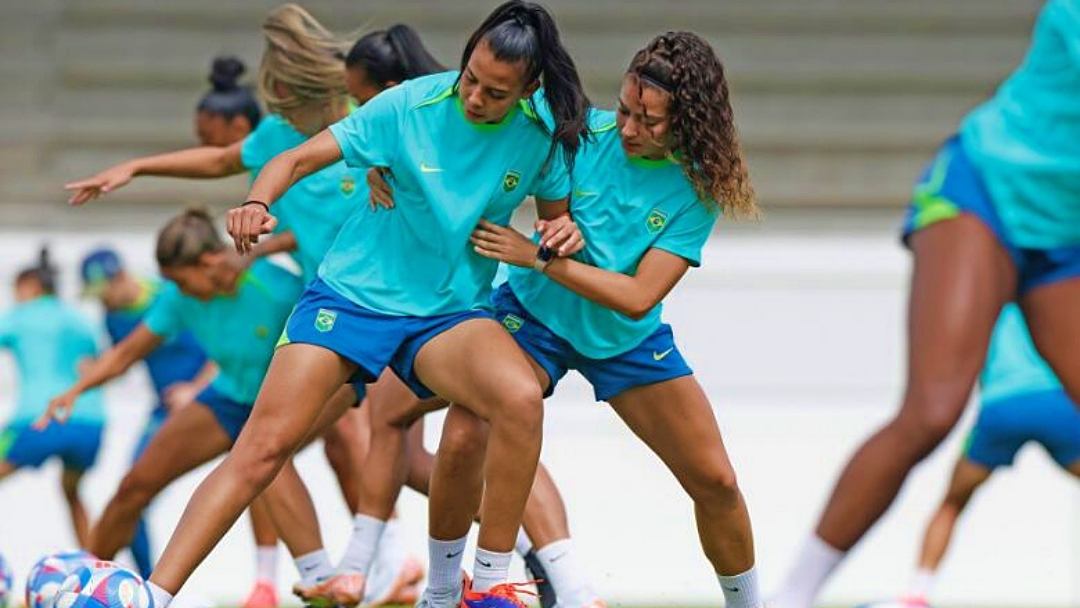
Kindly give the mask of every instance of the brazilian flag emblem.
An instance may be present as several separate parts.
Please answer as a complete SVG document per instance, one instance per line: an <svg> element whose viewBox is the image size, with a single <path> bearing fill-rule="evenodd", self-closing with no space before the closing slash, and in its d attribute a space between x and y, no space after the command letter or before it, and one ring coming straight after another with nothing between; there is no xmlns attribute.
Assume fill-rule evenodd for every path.
<svg viewBox="0 0 1080 608"><path fill-rule="evenodd" d="M646 223L649 233L654 234L659 233L664 227L668 219L668 215L664 212L658 209L654 208L650 213L647 219Z"/></svg>
<svg viewBox="0 0 1080 608"><path fill-rule="evenodd" d="M520 330L524 323L524 320L517 316L512 314L507 314L502 321L504 328L510 333L515 333Z"/></svg>
<svg viewBox="0 0 1080 608"><path fill-rule="evenodd" d="M517 188L520 182L521 174L515 170L509 170L505 175L503 179L503 188L505 192L510 192Z"/></svg>
<svg viewBox="0 0 1080 608"><path fill-rule="evenodd" d="M260 325L255 328L254 332L257 338L265 338L269 336L269 329L264 325Z"/></svg>
<svg viewBox="0 0 1080 608"><path fill-rule="evenodd" d="M331 310L320 308L317 314L314 324L316 330L323 333L328 332L332 330L336 321L337 313Z"/></svg>
<svg viewBox="0 0 1080 608"><path fill-rule="evenodd" d="M356 186L354 178L351 176L345 176L342 180L340 184L340 189L343 194L347 196L351 196L355 190Z"/></svg>

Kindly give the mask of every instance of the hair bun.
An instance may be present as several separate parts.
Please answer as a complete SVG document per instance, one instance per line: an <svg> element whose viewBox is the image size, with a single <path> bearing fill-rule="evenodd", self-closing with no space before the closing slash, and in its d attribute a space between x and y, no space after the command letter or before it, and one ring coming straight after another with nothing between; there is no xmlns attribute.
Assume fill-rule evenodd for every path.
<svg viewBox="0 0 1080 608"><path fill-rule="evenodd" d="M226 92L234 90L238 88L238 81L240 77L246 70L245 64L238 58L234 56L228 56L224 57L218 57L213 60L211 72L209 79L215 91L222 92Z"/></svg>

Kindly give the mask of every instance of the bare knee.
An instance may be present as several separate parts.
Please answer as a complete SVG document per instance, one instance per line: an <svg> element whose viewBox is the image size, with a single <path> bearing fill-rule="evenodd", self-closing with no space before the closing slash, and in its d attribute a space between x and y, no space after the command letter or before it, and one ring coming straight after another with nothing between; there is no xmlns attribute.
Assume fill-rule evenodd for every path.
<svg viewBox="0 0 1080 608"><path fill-rule="evenodd" d="M445 426L440 442L438 456L443 466L468 466L465 464L478 458L482 458L487 444L488 434L487 423L475 417L455 417L452 422Z"/></svg>
<svg viewBox="0 0 1080 608"><path fill-rule="evenodd" d="M948 435L956 425L963 411L970 393L970 387L961 387L951 383L920 390L910 390L902 410L898 416L890 423L889 428L901 438L898 448L902 451L907 451L914 462L921 460L930 454Z"/></svg>
<svg viewBox="0 0 1080 608"><path fill-rule="evenodd" d="M726 459L708 459L695 464L694 469L683 476L682 483L690 496L696 504L722 506L726 508L734 508L741 501L741 494L734 469Z"/></svg>
<svg viewBox="0 0 1080 608"><path fill-rule="evenodd" d="M160 485L152 476L146 475L137 469L131 471L123 478L115 495L111 501L113 505L121 506L126 510L142 510L149 504L160 490Z"/></svg>
<svg viewBox="0 0 1080 608"><path fill-rule="evenodd" d="M245 437L249 440L244 443L238 442L227 459L237 473L242 483L261 489L269 485L294 452L295 446L279 436L272 434L256 437Z"/></svg>
<svg viewBox="0 0 1080 608"><path fill-rule="evenodd" d="M505 427L521 434L536 434L542 432L543 418L543 396L539 386L535 382L523 383L510 390L504 392L498 404L493 408L492 423L505 425Z"/></svg>

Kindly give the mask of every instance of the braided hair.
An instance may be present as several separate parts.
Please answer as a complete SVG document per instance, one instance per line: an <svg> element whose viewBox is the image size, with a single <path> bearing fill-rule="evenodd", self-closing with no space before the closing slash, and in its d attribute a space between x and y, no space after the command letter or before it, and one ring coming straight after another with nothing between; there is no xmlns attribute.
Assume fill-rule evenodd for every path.
<svg viewBox="0 0 1080 608"><path fill-rule="evenodd" d="M736 131L723 65L709 44L697 34L679 31L666 33L656 37L633 57L627 72L637 78L639 86L654 86L670 94L671 130L673 139L672 152L682 159L684 170L699 197L708 204L718 204L725 214L736 218L757 217L760 213Z"/></svg>

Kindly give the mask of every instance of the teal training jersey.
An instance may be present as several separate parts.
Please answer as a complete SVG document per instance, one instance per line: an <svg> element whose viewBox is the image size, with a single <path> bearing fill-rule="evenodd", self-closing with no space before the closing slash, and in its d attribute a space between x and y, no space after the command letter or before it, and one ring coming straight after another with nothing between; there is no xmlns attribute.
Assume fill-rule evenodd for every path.
<svg viewBox="0 0 1080 608"><path fill-rule="evenodd" d="M1022 312L1016 304L1009 304L1003 311L996 325L981 378L980 398L984 406L1008 397L1051 390L1061 390L1062 386L1049 366L1039 355L1029 334Z"/></svg>
<svg viewBox="0 0 1080 608"><path fill-rule="evenodd" d="M486 306L498 263L474 253L468 238L481 218L506 226L515 210L530 193L544 200L561 200L569 195L569 181L562 161L547 162L552 137L524 107L516 106L500 124L474 124L466 121L456 86L456 71L413 79L381 93L343 121L329 127L349 167L389 167L396 205L393 210L355 211L340 232L318 274L333 289L358 305L384 314L426 316L458 312Z"/></svg>
<svg viewBox="0 0 1080 608"><path fill-rule="evenodd" d="M347 167L344 162L336 162L310 175L292 186L274 205L273 212L279 221L278 230L290 230L297 240L298 250L293 254L301 268L305 282L315 278L318 267L341 227L354 211L368 208L368 189L363 171ZM276 156L305 142L307 138L279 115L273 114L261 119L256 129L244 140L241 150L241 161L254 178L266 163Z"/></svg>
<svg viewBox="0 0 1080 608"><path fill-rule="evenodd" d="M210 359L218 365L219 371L212 384L218 392L237 402L253 405L287 318L300 295L303 284L300 277L267 260L257 260L241 278L235 295L218 295L208 301L202 301L182 293L174 283L167 283L143 321L151 332L168 339L188 329Z"/></svg>
<svg viewBox="0 0 1080 608"><path fill-rule="evenodd" d="M1019 247L1043 249L1080 245L1080 0L1049 0L1036 23L1030 48L1022 64L1000 87L994 97L971 112L962 123L961 132L965 149L982 174L1010 239Z"/></svg>
<svg viewBox="0 0 1080 608"><path fill-rule="evenodd" d="M596 141L583 143L573 170L571 208L573 217L584 237L586 246L574 259L605 270L633 275L644 255L652 248L664 250L684 258L693 266L700 265L701 251L720 213L714 206L707 206L699 200L682 167L671 159L653 160L628 157L622 148L613 112L594 110L589 117ZM654 332L661 323L661 303L639 321L586 299L529 268L513 267L510 271L510 286L527 311L585 356L597 359L609 358L631 350Z"/></svg>
<svg viewBox="0 0 1080 608"><path fill-rule="evenodd" d="M18 371L18 397L9 424L16 425L32 423L46 411L50 399L58 395L77 381L79 362L97 355L97 334L90 321L75 309L53 296L44 296L17 305L0 316L0 347L12 351ZM78 400L70 421L102 425L105 416L102 392L98 389L85 392Z"/></svg>

